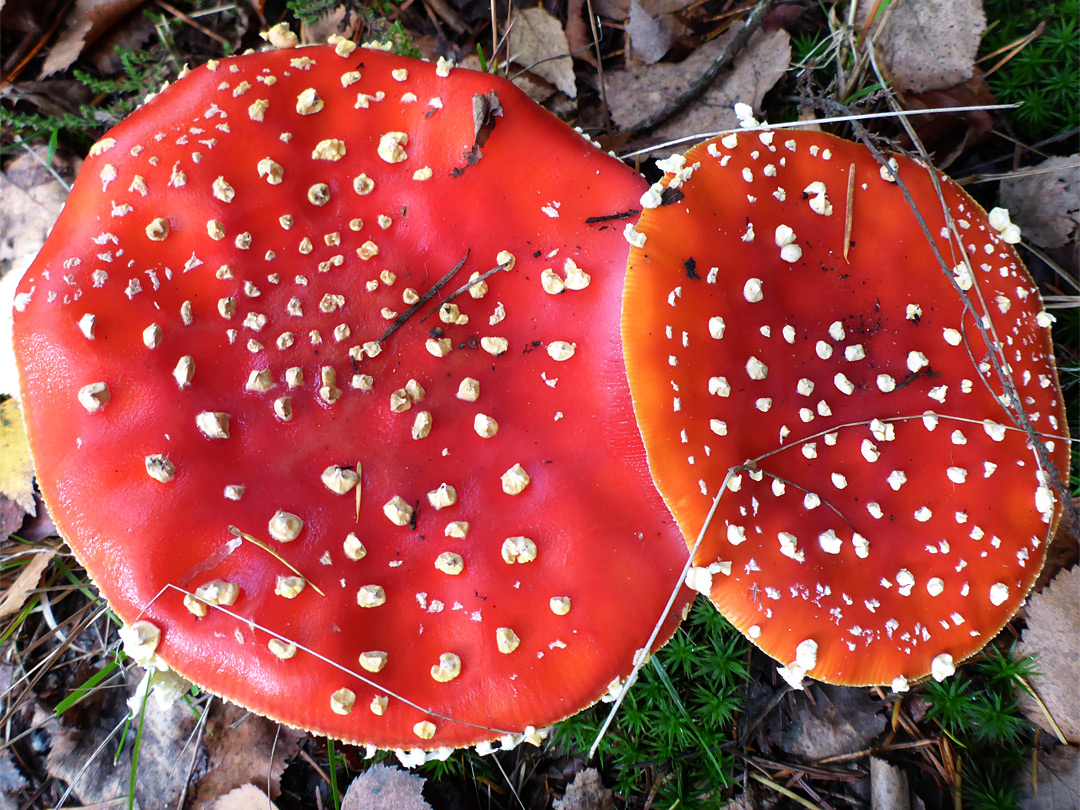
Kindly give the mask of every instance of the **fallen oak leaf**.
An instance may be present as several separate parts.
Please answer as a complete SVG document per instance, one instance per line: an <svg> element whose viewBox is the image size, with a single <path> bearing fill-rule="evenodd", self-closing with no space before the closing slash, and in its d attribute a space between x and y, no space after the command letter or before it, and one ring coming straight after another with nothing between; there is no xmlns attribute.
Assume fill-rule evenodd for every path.
<svg viewBox="0 0 1080 810"><path fill-rule="evenodd" d="M962 82L973 75L975 57L986 25L981 0L909 0L895 13L886 12L870 29L875 38L885 66L898 89L917 92L948 87ZM860 5L856 17L857 25L861 31L866 23L868 7L878 8L877 4ZM874 34L877 25L885 26L878 34Z"/></svg>
<svg viewBox="0 0 1080 810"><path fill-rule="evenodd" d="M1035 167L1011 173L1003 180L999 192L1001 205L1009 210L1012 218L1021 228L1024 238L1042 247L1055 248L1065 245L1080 229L1080 154L1067 157L1053 157Z"/></svg>
<svg viewBox="0 0 1080 810"><path fill-rule="evenodd" d="M732 68L687 109L659 126L653 133L656 139L668 140L696 134L739 127L732 108L736 102L746 102L757 110L765 94L783 74L790 63L789 37L784 30L756 33L750 38L746 49L735 58ZM739 29L733 25L724 35L705 44L692 55L678 64L660 63L649 66L640 66L609 74L607 78L608 97L613 119L621 130L633 130L662 112L669 102L702 76L725 52Z"/></svg>
<svg viewBox="0 0 1080 810"><path fill-rule="evenodd" d="M70 11L69 23L49 52L42 69L41 79L69 68L82 53L89 46L117 22L121 18L141 4L141 0L77 0L75 7Z"/></svg>
<svg viewBox="0 0 1080 810"><path fill-rule="evenodd" d="M0 620L14 614L21 610L30 594L38 587L42 576L53 556L53 551L49 550L36 553L19 573L14 582L6 589L0 602Z"/></svg>
<svg viewBox="0 0 1080 810"><path fill-rule="evenodd" d="M1035 666L1039 673L1027 682L1046 707L1045 713L1032 697L1022 690L1017 690L1018 703L1029 720L1056 735L1046 715L1050 715L1070 743L1076 744L1080 737L1080 697L1075 686L1080 678L1080 644L1076 632L1080 619L1080 566L1058 574L1048 587L1031 598L1026 609L1027 625L1016 651L1018 657L1037 656Z"/></svg>
<svg viewBox="0 0 1080 810"><path fill-rule="evenodd" d="M431 806L423 799L422 792L426 779L394 766L375 764L352 780L341 802L341 810L431 810Z"/></svg>
<svg viewBox="0 0 1080 810"><path fill-rule="evenodd" d="M217 700L212 707L203 743L207 766L204 776L195 784L192 807L196 810L216 807L221 798L250 783L256 784L263 793L263 808L266 807L265 791L269 788L271 800L280 795L280 780L287 764L297 752L303 737L302 733L247 711L238 706Z"/></svg>
<svg viewBox="0 0 1080 810"><path fill-rule="evenodd" d="M548 81L572 99L577 97L577 90L567 37L560 22L541 7L517 11L512 20L509 39L510 61L517 63L530 72Z"/></svg>

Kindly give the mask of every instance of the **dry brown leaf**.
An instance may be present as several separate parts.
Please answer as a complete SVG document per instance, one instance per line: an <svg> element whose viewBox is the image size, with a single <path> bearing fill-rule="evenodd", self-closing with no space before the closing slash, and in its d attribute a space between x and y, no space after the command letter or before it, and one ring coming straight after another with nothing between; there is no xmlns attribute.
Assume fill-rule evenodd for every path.
<svg viewBox="0 0 1080 810"><path fill-rule="evenodd" d="M811 761L864 749L884 730L887 721L880 713L881 705L863 690L824 684L813 684L812 695L805 693L795 693L789 716L784 718L777 712L770 716L770 735L784 751Z"/></svg>
<svg viewBox="0 0 1080 810"><path fill-rule="evenodd" d="M586 60L595 66L595 57L591 27L587 24L585 15L589 13L584 0L567 0L567 19L565 30L568 42L569 51L577 55L575 58L580 58Z"/></svg>
<svg viewBox="0 0 1080 810"><path fill-rule="evenodd" d="M650 17L656 18L681 11L696 2L698 0L640 0L642 8ZM593 5L594 11L601 16L617 20L626 20L631 14L631 0L594 0Z"/></svg>
<svg viewBox="0 0 1080 810"><path fill-rule="evenodd" d="M67 69L81 55L83 51L112 26L115 22L141 4L141 0L77 0L75 7L68 12L68 22L66 27L50 50L42 69L42 78Z"/></svg>
<svg viewBox="0 0 1080 810"><path fill-rule="evenodd" d="M906 772L882 758L872 756L870 760L871 810L909 810L912 806L910 800L910 789Z"/></svg>
<svg viewBox="0 0 1080 810"><path fill-rule="evenodd" d="M30 593L37 588L44 572L53 556L53 551L42 551L32 556L29 562L20 571L14 582L6 589L0 602L0 619L4 618L17 612L23 607Z"/></svg>
<svg viewBox="0 0 1080 810"><path fill-rule="evenodd" d="M541 7L518 11L514 14L509 40L510 61L549 81L557 88L571 98L576 98L577 92L572 60L569 55L569 42L560 22Z"/></svg>
<svg viewBox="0 0 1080 810"><path fill-rule="evenodd" d="M36 256L66 201L68 191L43 168L46 151L42 146L32 154L28 152L18 155L0 176L0 394L16 395L18 391L17 376L11 339L11 316L17 282ZM78 164L69 167L73 176Z"/></svg>
<svg viewBox="0 0 1080 810"><path fill-rule="evenodd" d="M1071 746L1060 745L1049 753L1039 752L1036 777L1033 783L1031 770L1026 768L1020 788L1019 805L1020 810L1076 810L1080 805L1080 753L1075 745Z"/></svg>
<svg viewBox="0 0 1080 810"><path fill-rule="evenodd" d="M1004 180L999 189L1000 204L1010 211L1012 221L1020 225L1024 238L1042 247L1055 248L1065 245L1080 228L1080 154L1050 158L1032 169L1023 170Z"/></svg>
<svg viewBox="0 0 1080 810"><path fill-rule="evenodd" d="M876 41L882 60L898 89L917 92L948 87L961 83L973 75L974 61L986 24L981 0L901 0L890 10L884 30ZM876 3L859 4L857 23L861 30L868 10L878 8ZM870 32L876 31L876 22Z"/></svg>
<svg viewBox="0 0 1080 810"><path fill-rule="evenodd" d="M47 760L48 773L61 781L73 785L73 793L85 806L127 796L129 791L133 734L129 734L116 766L111 763L116 744L104 745L106 738L123 723L128 711L126 700L132 693L130 689L105 688L99 691L99 702L85 701L82 708L73 711L84 712L83 722L72 724L55 716L44 707L38 707L35 720L50 737L50 748ZM162 708L152 696L147 702L140 742L136 789L137 806L144 810L166 810L175 806L187 778L193 754L184 747L196 724L196 716L186 704L179 701L167 708Z"/></svg>
<svg viewBox="0 0 1080 810"><path fill-rule="evenodd" d="M295 755L304 736L302 732L282 726L266 718L250 713L236 705L217 701L208 723L203 742L207 758L207 773L195 786L192 810L208 807L225 794L248 783L255 783L264 791L268 783L271 797L278 797L280 790L280 778L287 761Z"/></svg>
<svg viewBox="0 0 1080 810"><path fill-rule="evenodd" d="M665 140L739 127L733 109L735 102L746 102L757 110L765 94L783 74L790 63L789 36L784 30L754 33L745 49L735 61L734 67L700 97L690 108L658 128L653 135ZM661 63L610 73L607 79L607 95L614 121L622 129L629 129L663 109L709 68L721 55L737 29L733 26L725 35L705 44L683 62L676 64Z"/></svg>
<svg viewBox="0 0 1080 810"><path fill-rule="evenodd" d="M36 512L33 489L33 466L26 437L20 405L15 399L9 399L0 403L0 494L12 500L25 512L33 516Z"/></svg>
<svg viewBox="0 0 1080 810"><path fill-rule="evenodd" d="M233 790L217 799L212 806L212 810L277 810L277 806L267 796L263 790L254 785L249 783Z"/></svg>
<svg viewBox="0 0 1080 810"><path fill-rule="evenodd" d="M568 787L563 798L553 800L554 810L614 810L613 793L605 787L598 771L594 768L587 768L578 772Z"/></svg>
<svg viewBox="0 0 1080 810"><path fill-rule="evenodd" d="M1030 684L1068 740L1075 744L1080 738L1080 693L1077 688L1080 678L1080 636L1076 633L1080 622L1080 566L1058 574L1048 587L1030 599L1026 609L1027 627L1017 648L1017 656L1037 655L1036 667L1040 675L1031 679ZM1022 690L1017 690L1021 707L1028 719L1054 735L1052 727L1041 708Z"/></svg>
<svg viewBox="0 0 1080 810"><path fill-rule="evenodd" d="M341 810L431 810L431 806L423 799L422 792L426 779L396 767L379 764L374 764L352 781L342 799Z"/></svg>
<svg viewBox="0 0 1080 810"><path fill-rule="evenodd" d="M647 65L655 64L668 52L672 41L670 25L665 28L660 19L651 18L644 10L638 0L631 0L629 21L625 29L630 45L633 58Z"/></svg>

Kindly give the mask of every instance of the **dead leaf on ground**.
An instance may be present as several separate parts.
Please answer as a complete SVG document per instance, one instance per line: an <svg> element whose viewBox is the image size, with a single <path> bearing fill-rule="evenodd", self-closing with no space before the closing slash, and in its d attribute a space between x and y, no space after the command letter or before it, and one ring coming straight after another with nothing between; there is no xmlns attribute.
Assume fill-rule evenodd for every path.
<svg viewBox="0 0 1080 810"><path fill-rule="evenodd" d="M879 757L870 757L871 810L911 810L910 792L907 774L900 768Z"/></svg>
<svg viewBox="0 0 1080 810"><path fill-rule="evenodd" d="M14 582L6 590L0 600L0 620L21 610L31 592L38 587L41 577L53 556L53 551L42 551L32 556L29 561L20 571Z"/></svg>
<svg viewBox="0 0 1080 810"><path fill-rule="evenodd" d="M264 791L250 783L237 788L222 796L213 804L211 810L279 810L274 802L268 798Z"/></svg>
<svg viewBox="0 0 1080 810"><path fill-rule="evenodd" d="M885 729L886 719L881 713L881 703L874 700L862 689L819 684L806 687L813 690L813 703L805 693L793 693L794 703L789 722L783 722L778 711L772 714L770 733L784 751L812 761L865 748Z"/></svg>
<svg viewBox="0 0 1080 810"><path fill-rule="evenodd" d="M1080 155L1076 154L1067 157L1053 157L1032 168L1019 171L1002 181L999 192L1000 204L1010 211L1012 221L1020 225L1024 238L1044 248L1056 248L1065 245L1080 229Z"/></svg>
<svg viewBox="0 0 1080 810"><path fill-rule="evenodd" d="M67 25L50 50L43 66L41 76L46 77L70 67L84 50L121 18L141 4L141 0L77 0L75 7L68 12Z"/></svg>
<svg viewBox="0 0 1080 810"><path fill-rule="evenodd" d="M915 116L911 123L926 149L934 155L935 167L945 170L975 145L985 140L994 125L994 119L987 110L969 109L962 112L940 112ZM978 70L973 77L955 86L921 93L909 93L906 100L908 109L947 109L993 105L996 101L984 75ZM898 142L910 148L910 142L903 136Z"/></svg>
<svg viewBox="0 0 1080 810"><path fill-rule="evenodd" d="M125 688L108 688L99 691L101 709L96 722L67 723L43 706L38 707L35 719L48 734L50 743L47 766L50 775L73 786L73 794L85 805L104 802L128 795L134 734L128 733L124 748L115 767L112 763L119 735L104 743L114 729L123 724L128 711L126 700L133 692L133 686ZM186 704L179 701L168 708L162 708L155 699L146 700L146 709L139 749L136 791L136 799L141 810L163 810L174 807L184 787L192 760L192 752L184 747L196 724L196 716ZM137 670L132 672L132 681L137 677Z"/></svg>
<svg viewBox="0 0 1080 810"><path fill-rule="evenodd" d="M1023 810L1074 810L1080 806L1080 752L1075 745L1070 746L1060 745L1048 753L1039 751L1036 777L1034 783L1030 769L1026 769L1020 786L1019 807Z"/></svg>
<svg viewBox="0 0 1080 810"><path fill-rule="evenodd" d="M649 16L654 18L679 12L694 4L699 0L640 0L642 8ZM630 17L632 0L594 0L593 5L594 11L599 15L611 19L623 21Z"/></svg>
<svg viewBox="0 0 1080 810"><path fill-rule="evenodd" d="M394 766L375 764L353 779L341 801L341 810L431 810L431 806L423 799L422 792L426 779Z"/></svg>
<svg viewBox="0 0 1080 810"><path fill-rule="evenodd" d="M629 42L632 58L647 65L654 64L664 57L671 46L676 23L673 17L668 15L657 18L651 17L637 0L631 0L629 20L625 29Z"/></svg>
<svg viewBox="0 0 1080 810"><path fill-rule="evenodd" d="M268 719L248 712L239 706L216 700L203 739L206 756L205 775L194 786L192 810L209 807L222 796L248 783L259 785L261 790L265 790L268 783L272 799L280 794L280 779L288 761L295 755L305 735L301 732L282 726Z"/></svg>
<svg viewBox="0 0 1080 810"><path fill-rule="evenodd" d="M1043 702L1067 739L1074 744L1080 739L1080 692L1076 689L1080 679L1080 636L1076 633L1080 622L1080 566L1060 573L1044 591L1031 597L1026 609L1027 627L1017 648L1017 656L1037 655L1036 668L1040 674L1030 680L1030 685ZM1042 710L1033 699L1022 690L1018 689L1018 701L1028 719L1054 735L1053 729Z"/></svg>
<svg viewBox="0 0 1080 810"><path fill-rule="evenodd" d="M885 67L899 89L917 92L948 87L961 83L973 75L974 62L986 23L981 0L905 0L883 19L887 19L884 30L876 41ZM860 4L856 17L859 30L864 26L868 10L879 8L877 3ZM879 22L870 27L872 35Z"/></svg>
<svg viewBox="0 0 1080 810"><path fill-rule="evenodd" d="M36 515L33 487L33 479L34 473L19 403L12 398L0 403L0 494L12 500L26 513L32 516Z"/></svg>
<svg viewBox="0 0 1080 810"><path fill-rule="evenodd" d="M605 787L597 768L587 768L578 772L567 789L563 798L554 800L554 810L614 810L614 801L612 792Z"/></svg>
<svg viewBox="0 0 1080 810"><path fill-rule="evenodd" d="M582 11L585 7L585 0L567 0L567 19L565 30L568 42L569 51L579 58L587 61L595 67L596 61L591 30L591 26L587 24L585 15L588 10Z"/></svg>
<svg viewBox="0 0 1080 810"><path fill-rule="evenodd" d="M0 753L0 794L14 794L26 788L28 782L13 761L10 748Z"/></svg>
<svg viewBox="0 0 1080 810"><path fill-rule="evenodd" d="M735 60L734 66L685 111L658 128L653 134L654 140L666 140L739 127L733 109L735 102L745 102L758 110L765 94L779 79L790 64L790 47L788 34L783 30L765 32L757 31L750 39L747 47ZM659 63L610 73L607 78L607 93L613 119L621 129L630 129L663 109L702 75L723 53L728 43L735 35L737 27L733 26L725 35L705 44L692 55L678 64Z"/></svg>
<svg viewBox="0 0 1080 810"><path fill-rule="evenodd" d="M11 340L11 316L17 282L39 251L66 201L68 191L43 167L45 148L39 148L34 154L24 153L15 158L0 176L0 394L17 395L18 386ZM73 175L78 167L76 163L68 167Z"/></svg>
<svg viewBox="0 0 1080 810"><path fill-rule="evenodd" d="M517 11L513 18L509 41L510 60L553 84L557 88L571 98L576 98L577 92L572 60L569 55L569 42L560 22L541 7Z"/></svg>

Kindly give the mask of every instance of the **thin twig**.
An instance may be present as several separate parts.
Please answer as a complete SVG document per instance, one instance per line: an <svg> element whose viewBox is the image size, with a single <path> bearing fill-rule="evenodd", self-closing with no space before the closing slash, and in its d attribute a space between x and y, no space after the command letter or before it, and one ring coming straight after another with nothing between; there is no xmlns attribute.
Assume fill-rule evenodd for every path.
<svg viewBox="0 0 1080 810"><path fill-rule="evenodd" d="M462 260L449 271L419 298L419 300L403 313L397 317L385 333L376 341L381 344L402 326L409 318L446 285L463 266L469 257L470 251L467 251Z"/></svg>
<svg viewBox="0 0 1080 810"><path fill-rule="evenodd" d="M593 9L592 0L586 0L586 5L590 20L590 26L594 44L601 101L605 132L611 134L611 123L610 112L606 93L605 80L600 47L600 39L596 22L597 18Z"/></svg>
<svg viewBox="0 0 1080 810"><path fill-rule="evenodd" d="M816 119L812 121L797 121L762 125L761 129L770 130L800 129L812 124L817 126L821 125L884 118L904 118L913 116L971 111L986 111L1016 109L1020 104L1001 104L999 105L980 105L936 108L917 110L893 110L875 113L848 114ZM685 143L700 141L743 130L725 130L702 133L686 136L657 144L631 152L620 155L620 159L624 160ZM840 104L834 104L836 108L844 109Z"/></svg>
<svg viewBox="0 0 1080 810"><path fill-rule="evenodd" d="M633 668L625 680L590 748L589 759L593 758L599 745L614 719L627 693L636 680L639 672L648 659L654 644L668 618L689 571L694 565L694 558L703 541L724 493L727 489L728 483L738 468L733 467L728 470L696 539L689 551L688 558L677 581L674 585L668 600L644 646L635 654Z"/></svg>
<svg viewBox="0 0 1080 810"><path fill-rule="evenodd" d="M204 26L182 11L164 0L154 0L160 7L180 20L194 28L207 37L213 39L223 46L227 52L231 49L231 45L227 39Z"/></svg>
<svg viewBox="0 0 1080 810"><path fill-rule="evenodd" d="M646 135L685 109L712 85L721 72L731 65L737 55L742 51L750 37L760 26L772 7L774 0L759 0L746 19L744 24L728 44L722 53L703 74L694 81L687 90L678 96L663 109L628 130L632 136Z"/></svg>

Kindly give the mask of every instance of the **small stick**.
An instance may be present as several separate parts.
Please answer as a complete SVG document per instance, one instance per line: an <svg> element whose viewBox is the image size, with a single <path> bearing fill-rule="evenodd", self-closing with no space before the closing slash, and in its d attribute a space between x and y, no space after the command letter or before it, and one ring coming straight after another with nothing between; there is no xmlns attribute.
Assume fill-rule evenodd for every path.
<svg viewBox="0 0 1080 810"><path fill-rule="evenodd" d="M364 490L364 472L361 464L358 460L356 463L356 523L360 523L360 500Z"/></svg>
<svg viewBox="0 0 1080 810"><path fill-rule="evenodd" d="M748 16L743 26L735 35L724 51L701 76L696 79L687 90L678 96L666 107L628 130L634 136L646 135L685 109L705 91L713 83L720 73L732 63L736 55L743 49L750 37L760 26L772 7L774 0L758 0L757 4Z"/></svg>
<svg viewBox="0 0 1080 810"><path fill-rule="evenodd" d="M595 49L599 85L605 132L611 134L611 121L609 107L607 98L600 46L600 40L598 33L596 21L597 17L593 9L592 0L585 0L590 20L590 26Z"/></svg>
<svg viewBox="0 0 1080 810"><path fill-rule="evenodd" d="M212 31L196 21L185 13L164 0L156 0L157 5L183 22L193 27L205 36L219 42L227 51L231 47L227 39Z"/></svg>
<svg viewBox="0 0 1080 810"><path fill-rule="evenodd" d="M470 251L467 251L462 260L449 271L434 285L422 295L420 299L395 320L378 341L381 344L403 325L409 318L444 286L448 283L464 264L468 258Z"/></svg>
<svg viewBox="0 0 1080 810"><path fill-rule="evenodd" d="M1067 745L1068 741L1047 707L1028 682L1022 676L1017 675L1018 680L1029 694L1036 702L1050 723L1058 739L1063 745Z"/></svg>
<svg viewBox="0 0 1080 810"><path fill-rule="evenodd" d="M855 181L855 163L850 163L848 174L847 192L843 254L846 263L850 264L849 259L849 249L851 244L851 240L854 200L853 196Z"/></svg>
<svg viewBox="0 0 1080 810"><path fill-rule="evenodd" d="M252 543L253 544L271 555L288 569L304 580L315 592L324 597L327 595L323 591L306 577L295 567L282 557L275 551L257 538L240 530L234 526L229 526L228 531L235 536Z"/></svg>

